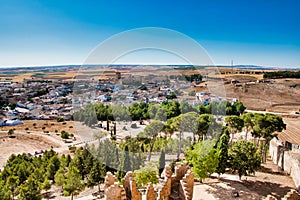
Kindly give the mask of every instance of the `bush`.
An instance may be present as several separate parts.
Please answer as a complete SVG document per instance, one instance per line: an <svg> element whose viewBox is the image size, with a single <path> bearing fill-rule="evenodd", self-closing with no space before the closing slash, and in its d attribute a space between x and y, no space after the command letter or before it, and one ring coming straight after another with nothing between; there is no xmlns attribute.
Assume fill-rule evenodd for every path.
<svg viewBox="0 0 300 200"><path fill-rule="evenodd" d="M26 131L30 129L28 128L27 126L25 129Z"/></svg>
<svg viewBox="0 0 300 200"><path fill-rule="evenodd" d="M62 125L66 125L66 122L63 122Z"/></svg>
<svg viewBox="0 0 300 200"><path fill-rule="evenodd" d="M74 146L69 146L69 150L71 151L75 151L76 149L76 147Z"/></svg>
<svg viewBox="0 0 300 200"><path fill-rule="evenodd" d="M34 128L37 124L35 123L33 123Z"/></svg>
<svg viewBox="0 0 300 200"><path fill-rule="evenodd" d="M63 130L62 132L61 130L61 138L64 139L69 139L69 135L70 137L69 133Z"/></svg>
<svg viewBox="0 0 300 200"><path fill-rule="evenodd" d="M192 91L191 91L187 94L190 96L195 96L195 94L196 94L194 90Z"/></svg>
<svg viewBox="0 0 300 200"><path fill-rule="evenodd" d="M46 128L47 127L42 127L42 130L45 130Z"/></svg>
<svg viewBox="0 0 300 200"><path fill-rule="evenodd" d="M137 128L137 124L136 123L132 123L134 124L131 124L131 128Z"/></svg>
<svg viewBox="0 0 300 200"><path fill-rule="evenodd" d="M53 131L56 133L58 133L58 130Z"/></svg>
<svg viewBox="0 0 300 200"><path fill-rule="evenodd" d="M142 167L138 170L135 170L134 173L134 177L138 186L139 187L146 188L148 184L150 182L154 184L158 183L158 170L156 165L152 163L150 163L144 167Z"/></svg>
<svg viewBox="0 0 300 200"><path fill-rule="evenodd" d="M64 122L64 118L60 117L59 117L55 120L58 122Z"/></svg>
<svg viewBox="0 0 300 200"><path fill-rule="evenodd" d="M14 136L12 136L14 133L14 129L9 129L7 134L9 134L7 135L11 138Z"/></svg>
<svg viewBox="0 0 300 200"><path fill-rule="evenodd" d="M74 127L73 126L69 126L70 129Z"/></svg>

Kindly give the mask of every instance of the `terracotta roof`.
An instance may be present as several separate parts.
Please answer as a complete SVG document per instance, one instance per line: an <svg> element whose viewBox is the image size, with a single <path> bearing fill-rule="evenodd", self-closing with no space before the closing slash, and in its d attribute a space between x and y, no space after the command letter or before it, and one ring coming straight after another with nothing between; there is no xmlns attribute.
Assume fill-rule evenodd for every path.
<svg viewBox="0 0 300 200"><path fill-rule="evenodd" d="M278 138L285 143L287 141L293 144L295 144L300 145L300 118L283 118L284 122L286 125L286 130L282 131L283 132L278 133Z"/></svg>

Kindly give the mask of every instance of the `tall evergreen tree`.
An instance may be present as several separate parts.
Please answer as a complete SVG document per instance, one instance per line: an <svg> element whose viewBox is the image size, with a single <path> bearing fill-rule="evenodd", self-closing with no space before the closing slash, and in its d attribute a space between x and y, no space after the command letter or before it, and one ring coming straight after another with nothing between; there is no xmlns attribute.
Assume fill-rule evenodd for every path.
<svg viewBox="0 0 300 200"><path fill-rule="evenodd" d="M229 142L230 138L229 135L230 133L227 127L224 127L223 130L223 132L219 140L217 145L217 149L219 153L218 161L219 160L216 170L216 171L219 175L225 173L226 169L228 166L228 162L229 156L228 158Z"/></svg>
<svg viewBox="0 0 300 200"><path fill-rule="evenodd" d="M20 192L19 199L22 200L38 200L42 199L40 185L37 180L33 180L35 179L31 176L30 176L27 181L20 186Z"/></svg>
<svg viewBox="0 0 300 200"><path fill-rule="evenodd" d="M3 180L0 180L0 196L2 200L11 200L11 191L8 187Z"/></svg>
<svg viewBox="0 0 300 200"><path fill-rule="evenodd" d="M78 169L74 166L70 166L67 175L66 173L66 178L64 184L63 183L64 195L67 196L71 196L71 200L73 200L74 195L78 195L80 191L82 191L84 188L84 184L83 184L81 179L81 175Z"/></svg>
<svg viewBox="0 0 300 200"><path fill-rule="evenodd" d="M160 153L159 162L159 175L161 175L161 173L162 173L164 169L166 164L165 159L165 151L163 148Z"/></svg>
<svg viewBox="0 0 300 200"><path fill-rule="evenodd" d="M88 178L88 187L94 187L92 186L96 185L98 186L98 190L100 193L100 183L104 181L105 176L106 172L105 169L105 165L98 163L100 162L95 161L93 166L90 171Z"/></svg>

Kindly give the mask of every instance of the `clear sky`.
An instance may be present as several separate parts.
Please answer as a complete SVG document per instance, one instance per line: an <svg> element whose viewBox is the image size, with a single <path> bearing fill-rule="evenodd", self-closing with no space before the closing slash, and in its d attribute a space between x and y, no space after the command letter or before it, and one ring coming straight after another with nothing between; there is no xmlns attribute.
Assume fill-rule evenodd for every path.
<svg viewBox="0 0 300 200"><path fill-rule="evenodd" d="M206 50L216 64L230 64L232 59L236 64L248 64L278 67L300 67L300 1L296 0L264 0L229 0L181 1L170 0L132 1L118 0L96 1L88 0L84 1L74 0L0 0L0 66L25 66L71 64L82 64L93 48L109 37L120 32L135 28L146 27L162 27L172 29L183 33L199 42Z"/></svg>

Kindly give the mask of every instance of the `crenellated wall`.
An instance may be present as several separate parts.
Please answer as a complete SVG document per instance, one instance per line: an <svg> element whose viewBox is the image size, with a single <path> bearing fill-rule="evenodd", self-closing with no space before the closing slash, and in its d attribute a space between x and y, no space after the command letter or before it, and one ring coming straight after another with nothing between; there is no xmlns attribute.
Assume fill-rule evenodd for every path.
<svg viewBox="0 0 300 200"><path fill-rule="evenodd" d="M145 196L146 200L172 200L176 199L187 200L192 200L193 196L194 176L186 162L185 163L179 164L175 167L175 173L173 174L170 166L166 166L162 174L162 178L160 179L158 184L154 185L150 183L147 188ZM105 182L104 191L106 200L142 200L142 193L138 189L135 181L132 172L127 172L123 180L123 186L119 185L116 177L112 173L108 172L105 178Z"/></svg>

